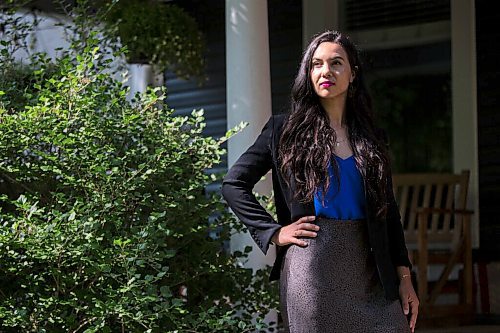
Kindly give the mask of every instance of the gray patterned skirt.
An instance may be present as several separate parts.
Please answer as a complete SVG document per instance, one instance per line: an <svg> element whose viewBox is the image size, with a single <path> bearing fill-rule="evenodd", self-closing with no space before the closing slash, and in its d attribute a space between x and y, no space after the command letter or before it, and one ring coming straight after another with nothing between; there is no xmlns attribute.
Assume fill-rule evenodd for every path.
<svg viewBox="0 0 500 333"><path fill-rule="evenodd" d="M280 299L281 313L285 328L285 332L298 333L410 333L406 317L403 313L399 300L389 301L385 298L372 255L368 248L368 235L365 221L352 221L317 218L315 223L319 225L320 229L316 238L305 238L309 245L304 248L294 245L289 248L282 263L280 282Z"/></svg>

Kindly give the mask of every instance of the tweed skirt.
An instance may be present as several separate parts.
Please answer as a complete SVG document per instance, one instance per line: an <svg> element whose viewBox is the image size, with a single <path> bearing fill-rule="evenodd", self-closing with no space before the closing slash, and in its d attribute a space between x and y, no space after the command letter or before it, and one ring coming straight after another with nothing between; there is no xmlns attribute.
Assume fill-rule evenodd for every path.
<svg viewBox="0 0 500 333"><path fill-rule="evenodd" d="M372 254L369 250L366 221L354 221L317 218L316 223L321 227L316 238L304 238L308 243L308 247L290 246L281 265L280 290L280 306L285 332L298 333L409 333L410 329L399 300L390 301L385 298Z"/></svg>

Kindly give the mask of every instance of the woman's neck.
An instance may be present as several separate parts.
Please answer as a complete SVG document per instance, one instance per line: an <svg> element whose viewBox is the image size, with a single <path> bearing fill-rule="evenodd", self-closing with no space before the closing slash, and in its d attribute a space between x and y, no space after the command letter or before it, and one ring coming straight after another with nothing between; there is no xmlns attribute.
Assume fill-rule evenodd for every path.
<svg viewBox="0 0 500 333"><path fill-rule="evenodd" d="M333 129L337 130L343 127L344 123L344 118L346 99L340 97L339 98L327 99L321 99L321 104L326 112L328 116L330 121L330 125Z"/></svg>

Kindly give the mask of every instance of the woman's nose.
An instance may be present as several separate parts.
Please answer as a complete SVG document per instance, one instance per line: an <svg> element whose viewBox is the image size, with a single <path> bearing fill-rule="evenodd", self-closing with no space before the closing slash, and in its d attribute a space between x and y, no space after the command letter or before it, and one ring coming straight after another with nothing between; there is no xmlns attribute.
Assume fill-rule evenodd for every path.
<svg viewBox="0 0 500 333"><path fill-rule="evenodd" d="M322 75L326 77L327 77L331 76L332 72L330 67L329 64L324 64L322 70Z"/></svg>

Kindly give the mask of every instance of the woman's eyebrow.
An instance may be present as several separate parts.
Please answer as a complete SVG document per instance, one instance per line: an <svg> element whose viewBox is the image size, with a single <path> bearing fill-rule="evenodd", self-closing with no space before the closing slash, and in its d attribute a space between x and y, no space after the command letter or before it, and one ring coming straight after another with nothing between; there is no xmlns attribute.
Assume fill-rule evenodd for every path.
<svg viewBox="0 0 500 333"><path fill-rule="evenodd" d="M338 60L336 59L344 60L344 58L342 56L338 55L339 56L335 56L328 59L331 60Z"/></svg>
<svg viewBox="0 0 500 333"><path fill-rule="evenodd" d="M339 55L340 56L336 56L328 58L327 60L335 60L339 59L344 60L344 58L343 57ZM313 59L312 57L312 61L323 61L323 59L314 57Z"/></svg>

